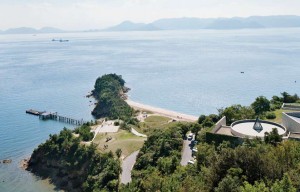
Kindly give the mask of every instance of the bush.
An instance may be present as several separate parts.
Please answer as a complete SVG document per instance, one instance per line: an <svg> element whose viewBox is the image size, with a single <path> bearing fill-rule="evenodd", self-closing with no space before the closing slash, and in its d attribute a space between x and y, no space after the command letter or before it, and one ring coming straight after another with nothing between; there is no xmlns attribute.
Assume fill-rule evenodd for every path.
<svg viewBox="0 0 300 192"><path fill-rule="evenodd" d="M266 114L266 118L269 119L275 119L276 118L276 114L273 112L267 112Z"/></svg>
<svg viewBox="0 0 300 192"><path fill-rule="evenodd" d="M80 127L75 128L74 132L77 134L79 134L79 138L83 141L89 141L93 139L94 135L93 131L92 133L91 130L91 129L89 125L87 125L90 123L88 123L86 124L85 124Z"/></svg>
<svg viewBox="0 0 300 192"><path fill-rule="evenodd" d="M120 125L119 121L115 121L114 124L114 126L119 126Z"/></svg>
<svg viewBox="0 0 300 192"><path fill-rule="evenodd" d="M214 123L217 123L220 119L218 115L214 114L210 114L209 116Z"/></svg>
<svg viewBox="0 0 300 192"><path fill-rule="evenodd" d="M203 122L206 118L206 116L205 115L201 115L198 119L198 123L200 124L204 123Z"/></svg>
<svg viewBox="0 0 300 192"><path fill-rule="evenodd" d="M213 120L209 117L207 117L203 122L203 124L202 122L203 127L212 127L214 124Z"/></svg>

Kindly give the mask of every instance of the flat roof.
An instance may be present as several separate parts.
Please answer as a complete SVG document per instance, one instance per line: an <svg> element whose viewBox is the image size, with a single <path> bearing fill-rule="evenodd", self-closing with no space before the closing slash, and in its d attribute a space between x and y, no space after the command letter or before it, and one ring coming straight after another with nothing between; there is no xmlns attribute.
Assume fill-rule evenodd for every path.
<svg viewBox="0 0 300 192"><path fill-rule="evenodd" d="M278 126L272 124L261 122L260 122L263 128L264 129L260 132L257 131L253 129L255 122L242 122L244 123L239 123L233 126L232 129L237 132L246 136L255 137L264 137L265 132L271 132L273 128L276 128L278 130L278 134L281 135L285 134L285 130L282 128Z"/></svg>
<svg viewBox="0 0 300 192"><path fill-rule="evenodd" d="M231 134L231 129L227 127L222 127L219 129L218 130L216 133L216 134L220 134L225 135L233 136L232 132Z"/></svg>

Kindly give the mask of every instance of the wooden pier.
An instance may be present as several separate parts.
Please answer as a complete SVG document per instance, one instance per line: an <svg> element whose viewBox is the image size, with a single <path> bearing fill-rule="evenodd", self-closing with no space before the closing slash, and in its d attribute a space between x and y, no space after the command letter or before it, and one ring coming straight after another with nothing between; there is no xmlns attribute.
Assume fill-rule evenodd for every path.
<svg viewBox="0 0 300 192"><path fill-rule="evenodd" d="M53 113L44 111L42 112L35 110L29 109L31 110L26 110L26 113L34 115L39 116L39 119L44 120L53 120L62 122L74 125L82 125L87 122L82 120L84 119L79 120L72 118L71 118L64 116L58 115L58 113L57 112Z"/></svg>

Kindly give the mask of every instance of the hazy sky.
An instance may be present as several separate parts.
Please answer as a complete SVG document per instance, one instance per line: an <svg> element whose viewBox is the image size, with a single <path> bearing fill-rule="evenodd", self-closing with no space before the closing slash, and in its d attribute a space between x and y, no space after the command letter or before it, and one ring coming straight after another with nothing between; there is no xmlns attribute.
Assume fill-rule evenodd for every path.
<svg viewBox="0 0 300 192"><path fill-rule="evenodd" d="M126 20L130 20L136 22L149 22L161 18L188 17L199 17L203 18L212 17L224 17L262 15L300 15L300 0L0 0L0 28L1 30L13 27L18 27L25 26L39 28L46 26L56 27L69 30L86 29L98 29L113 25Z"/></svg>

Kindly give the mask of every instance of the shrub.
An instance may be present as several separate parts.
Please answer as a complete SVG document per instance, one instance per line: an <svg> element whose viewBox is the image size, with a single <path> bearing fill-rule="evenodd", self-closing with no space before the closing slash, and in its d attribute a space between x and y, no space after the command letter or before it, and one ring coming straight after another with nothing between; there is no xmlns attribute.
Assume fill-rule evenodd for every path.
<svg viewBox="0 0 300 192"><path fill-rule="evenodd" d="M206 118L206 116L205 115L201 115L198 119L198 123L200 124L204 123L203 122Z"/></svg>
<svg viewBox="0 0 300 192"><path fill-rule="evenodd" d="M276 118L276 114L273 112L267 112L266 114L266 118L269 119L275 119Z"/></svg>
<svg viewBox="0 0 300 192"><path fill-rule="evenodd" d="M214 114L210 114L209 116L215 124L216 123L220 120L220 119L218 115Z"/></svg>

